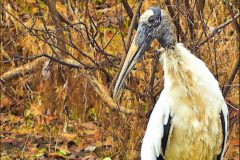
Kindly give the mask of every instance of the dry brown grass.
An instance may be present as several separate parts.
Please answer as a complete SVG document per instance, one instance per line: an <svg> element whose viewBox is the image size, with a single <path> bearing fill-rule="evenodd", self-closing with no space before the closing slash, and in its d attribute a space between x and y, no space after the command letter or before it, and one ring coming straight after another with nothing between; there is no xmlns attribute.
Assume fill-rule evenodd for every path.
<svg viewBox="0 0 240 160"><path fill-rule="evenodd" d="M100 69L68 69L66 76L68 80L61 83L58 79L58 68L56 63L51 63L47 72L40 70L28 75L1 84L1 122L0 134L4 139L21 135L29 135L40 141L35 135L39 135L45 138L51 144L57 145L59 140L63 140L63 144L58 144L66 150L68 141L74 141L81 149L90 146L98 146L96 150L90 154L101 158L110 156L114 159L139 159L140 144L148 119L147 114L153 106L163 86L162 78L163 74L161 65L153 66L154 53L147 53L143 60L136 65L136 70L132 71L128 83L127 88L122 91L118 102L120 106L136 110L136 114L125 114L109 108L95 91L86 75L93 74L104 87L109 88L112 78L116 75L117 68L105 66ZM39 37L51 43L56 43L51 40L46 33L41 16L49 30L54 30L55 25L49 15L48 7L40 0L40 7L43 13L39 15L35 0L19 0L14 3L10 0L1 1L3 8L12 13L16 18L3 11L1 21L1 61L5 61L17 55L24 57L31 57L42 52L52 55L53 51L50 46L38 38ZM57 1L57 8L61 15L73 24L81 20L86 26L91 34L97 33L95 38L101 49L113 57L120 57L125 52L124 47L130 22L122 5L116 2L107 0L108 8L96 10L97 1L88 3L88 10L97 28L94 27L86 12L85 2L72 2L72 6L75 11L74 15L66 4ZM194 53L205 62L214 75L219 81L221 88L225 87L227 81L239 56L239 47L238 34L232 22L224 28L206 43L201 46ZM235 160L239 158L239 74L237 74L225 99L237 109L232 109L231 116L231 122L237 119L230 129L227 152L225 156L227 160ZM207 18L211 14L207 26L206 34L210 35L210 31L232 17L225 1L212 0L214 1L206 1L203 13L203 21L207 23ZM73 43L82 51L92 58L95 62L106 61L105 56L89 44L85 30L80 31L84 26L76 26L78 30L68 27L64 32L65 40ZM17 157L28 158L40 152L36 145L25 145L33 142L26 138L24 146L13 145L10 150L7 146L2 146L1 155L8 159L13 159ZM186 39L181 41L191 50L203 32L202 24L195 10L194 12L194 39L191 39L185 15L180 15L180 22L182 29L186 34ZM32 60L20 60L1 64L0 74L2 74L31 61ZM85 64L95 65L78 50L66 44L69 53ZM163 1L151 0L143 2L142 11L153 5L159 5L166 10L166 6ZM152 68L157 67L152 96L148 94ZM233 13L238 13L239 1L232 0ZM63 135L64 122L69 114L67 132ZM18 20L22 21L28 28L33 27L35 35L27 30ZM134 6L133 11L135 11L137 4L134 0L129 0L130 6ZM183 3L180 4L181 11L185 11ZM51 154L57 151L46 148ZM156 49L158 44L153 43L152 48ZM200 40L207 39L204 33ZM194 3L190 1L191 8ZM119 64L118 58L115 64ZM105 47L110 40L109 46ZM23 147L27 148L25 153Z"/></svg>

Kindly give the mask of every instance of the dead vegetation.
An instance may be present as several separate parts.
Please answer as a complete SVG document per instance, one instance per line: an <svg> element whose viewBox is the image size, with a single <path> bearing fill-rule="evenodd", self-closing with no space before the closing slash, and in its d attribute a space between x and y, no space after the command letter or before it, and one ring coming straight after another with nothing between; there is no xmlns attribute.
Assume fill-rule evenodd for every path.
<svg viewBox="0 0 240 160"><path fill-rule="evenodd" d="M139 159L139 153L141 141L148 119L148 115L157 100L163 86L163 75L162 68L157 59L156 51L159 43L154 43L142 61L137 64L117 101L112 99L111 93L118 73L118 69L124 59L136 27L139 14L150 6L157 5L167 11L172 18L178 37L178 41L182 42L200 58L205 62L219 82L230 111L230 130L227 151L225 157L229 160L239 160L239 42L240 38L239 23L239 2L235 0L215 0L211 1L175 0L160 1L156 0L142 1L128 0L115 1L105 0L81 1L59 0L0 0L1 8L1 55L0 64L1 104L0 108L1 114L0 134L1 138L1 158L6 159L97 159Z"/></svg>

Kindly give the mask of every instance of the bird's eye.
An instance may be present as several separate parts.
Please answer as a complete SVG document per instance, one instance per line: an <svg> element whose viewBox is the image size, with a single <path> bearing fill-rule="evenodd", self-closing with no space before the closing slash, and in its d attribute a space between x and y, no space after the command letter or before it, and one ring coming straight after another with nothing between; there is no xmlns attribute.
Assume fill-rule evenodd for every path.
<svg viewBox="0 0 240 160"><path fill-rule="evenodd" d="M153 23L154 22L154 18L153 17L149 17L148 22L149 23Z"/></svg>

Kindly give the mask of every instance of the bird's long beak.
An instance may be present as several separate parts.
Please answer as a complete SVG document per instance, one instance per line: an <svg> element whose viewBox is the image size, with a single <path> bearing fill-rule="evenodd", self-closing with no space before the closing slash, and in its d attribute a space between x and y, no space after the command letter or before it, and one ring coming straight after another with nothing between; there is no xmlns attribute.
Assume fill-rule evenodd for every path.
<svg viewBox="0 0 240 160"><path fill-rule="evenodd" d="M147 44L145 42L139 47L137 43L136 45L136 38L138 35L137 33L134 38L132 43L128 52L122 68L121 69L119 76L116 82L113 94L113 97L114 99L117 98L118 94L123 82L124 81L126 77L143 54L146 48Z"/></svg>

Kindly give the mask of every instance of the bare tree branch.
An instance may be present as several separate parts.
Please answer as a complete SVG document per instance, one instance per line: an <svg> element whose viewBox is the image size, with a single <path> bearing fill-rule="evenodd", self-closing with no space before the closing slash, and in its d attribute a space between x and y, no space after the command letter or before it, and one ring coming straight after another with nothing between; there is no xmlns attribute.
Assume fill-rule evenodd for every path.
<svg viewBox="0 0 240 160"><path fill-rule="evenodd" d="M107 89L107 88L104 87L104 85L100 84L98 80L93 76L89 74L86 75L90 81L91 84L96 92L107 105L109 107L112 109L119 110L120 112L127 113L135 113L135 111L131 109L124 108L117 105L113 99L111 98Z"/></svg>
<svg viewBox="0 0 240 160"><path fill-rule="evenodd" d="M0 81L4 83L5 83L11 80L12 79L16 78L29 74L33 73L41 68L44 62L45 60L46 62L46 58L40 58L34 61L13 69L7 72L0 76Z"/></svg>
<svg viewBox="0 0 240 160"><path fill-rule="evenodd" d="M56 0L46 0L46 2L48 6L50 12L53 19L54 25L55 23L56 28L62 28L62 26L60 18L58 12L56 8ZM59 39L63 39L64 41L64 34L62 29L56 31L56 35L58 38ZM67 50L65 44L61 41L58 40L57 42L57 46L63 50ZM63 56L64 56L64 54L60 54Z"/></svg>
<svg viewBox="0 0 240 160"><path fill-rule="evenodd" d="M194 46L197 46L200 42L202 38L203 34L204 35L207 37L206 31L208 22L209 22L211 16L214 12L214 9L219 5L220 1L221 0L218 0L211 9L210 13L207 18L206 22L204 22L203 17L201 14L199 18L200 18L200 19L203 31L201 32L200 36L195 44L197 44Z"/></svg>
<svg viewBox="0 0 240 160"><path fill-rule="evenodd" d="M95 70L99 68L90 64L84 64L80 61L78 61L68 58L60 59L53 57L48 54L44 53L42 53L31 57L24 57L16 55L14 58L6 61L1 61L0 63L5 63L13 61L28 60L36 60L36 59L45 57L49 59L62 65L63 65L67 66L71 68L79 68L87 70ZM5 73L1 76L0 77L5 82L21 76L27 75L34 72L35 67L32 67L33 71L30 71L31 70L30 68L25 70L26 69L20 70L22 69L14 69L9 71ZM107 62L109 61L105 60L103 61L97 62L99 67L103 68L104 67L108 67L112 66ZM110 60L114 63L115 63L119 62L119 58L111 58ZM26 64L22 66L19 67L27 68L28 65ZM38 64L37 62L27 62L29 63ZM17 73L7 73L9 72L19 72ZM17 74L18 74L18 76L11 76ZM33 66L35 65L30 65ZM8 76L9 74L10 76ZM29 73L28 71L29 70Z"/></svg>
<svg viewBox="0 0 240 160"><path fill-rule="evenodd" d="M67 51L59 47L58 46L58 45L53 44L49 42L43 38L41 38L35 33L34 33L32 29L28 27L16 17L14 15L4 8L3 8L5 11L15 19L25 28L33 35L37 38L45 43L54 47L58 49L64 53L68 55L72 58L80 63L81 63L77 58L72 55ZM59 41L62 41L66 44L75 49L82 55L88 59L94 64L97 66L97 64L94 59L87 54L82 51L77 47L73 45L68 43L61 39L61 40L60 39L56 37ZM81 23L85 28L87 31L86 25L83 23ZM105 72L104 70L101 71ZM89 33L86 34L89 35Z"/></svg>
<svg viewBox="0 0 240 160"><path fill-rule="evenodd" d="M133 16L133 14L132 10L127 1L128 0L122 0L122 3L130 19L132 20Z"/></svg>
<svg viewBox="0 0 240 160"><path fill-rule="evenodd" d="M135 26L136 26L137 16L139 15L141 7L143 3L143 1L140 1L137 7L137 9L133 17L128 31L128 35L126 45L127 52L128 51L130 46L132 34Z"/></svg>
<svg viewBox="0 0 240 160"><path fill-rule="evenodd" d="M220 33L222 28L223 28L230 24L231 23L240 16L239 12L238 14L235 15L233 20L232 18L221 24L213 30L213 32L204 40L199 43L194 50L198 49L200 46L207 42L218 33Z"/></svg>
<svg viewBox="0 0 240 160"><path fill-rule="evenodd" d="M234 17L234 14L232 6L229 1L225 2L227 3L227 6L230 12L231 16L234 21L234 25L238 35L238 41L240 41L240 29L239 25L237 21Z"/></svg>
<svg viewBox="0 0 240 160"><path fill-rule="evenodd" d="M41 18L45 31L50 39L51 39L51 40L54 45L54 41L51 35L50 34L45 22L43 17L41 15ZM55 49L52 45L48 44L48 45L56 56L59 58L59 57ZM39 13L42 14L41 8L39 4L38 0L36 0L36 1L38 8ZM63 37L61 37L57 34L56 38L57 37L58 38L57 41L59 41L60 40L58 39L63 39ZM61 42L61 44L59 42L57 43L61 45L63 45L63 42ZM59 31L60 30L55 31L58 33ZM66 46L65 49L66 51ZM62 26L61 27L62 29Z"/></svg>
<svg viewBox="0 0 240 160"><path fill-rule="evenodd" d="M177 30L177 33L178 35L183 34L183 39L185 42L186 38L182 29L180 25L179 26L177 20L176 20L173 18L177 16L175 14L172 6L170 0L165 0L165 5L166 5L171 17L172 17L173 21L174 24Z"/></svg>
<svg viewBox="0 0 240 160"><path fill-rule="evenodd" d="M44 63L44 62L48 59L41 56L46 56L46 54L42 54L36 57L38 57L39 58L22 66L16 68L7 72L0 76L0 82L4 83L3 84L8 82L13 79L22 76L33 73L41 69ZM121 107L119 107L109 95L108 91L104 86L104 85L99 82L93 75L88 74L86 75L89 80L95 91L107 106L112 109L117 110L124 113L135 113L135 111L134 110ZM74 60L68 59L64 59L60 61L58 60L61 64L66 65L73 68L80 68L87 72L81 64Z"/></svg>
<svg viewBox="0 0 240 160"><path fill-rule="evenodd" d="M235 64L231 74L228 80L226 85L225 86L223 90L223 95L225 98L229 90L234 79L236 75L239 70L240 66L240 58L239 56Z"/></svg>
<svg viewBox="0 0 240 160"><path fill-rule="evenodd" d="M193 9L191 9L189 2L189 0L185 0L186 14L187 20L188 28L190 32L191 40L194 40L195 35L194 34L194 22Z"/></svg>
<svg viewBox="0 0 240 160"><path fill-rule="evenodd" d="M148 83L149 88L148 92L151 97L150 97L153 103L156 103L154 102L155 98L153 93L154 89L154 86L155 74L157 71L157 66L159 62L160 53L156 53L155 57L153 59L151 69L150 78L149 85Z"/></svg>

